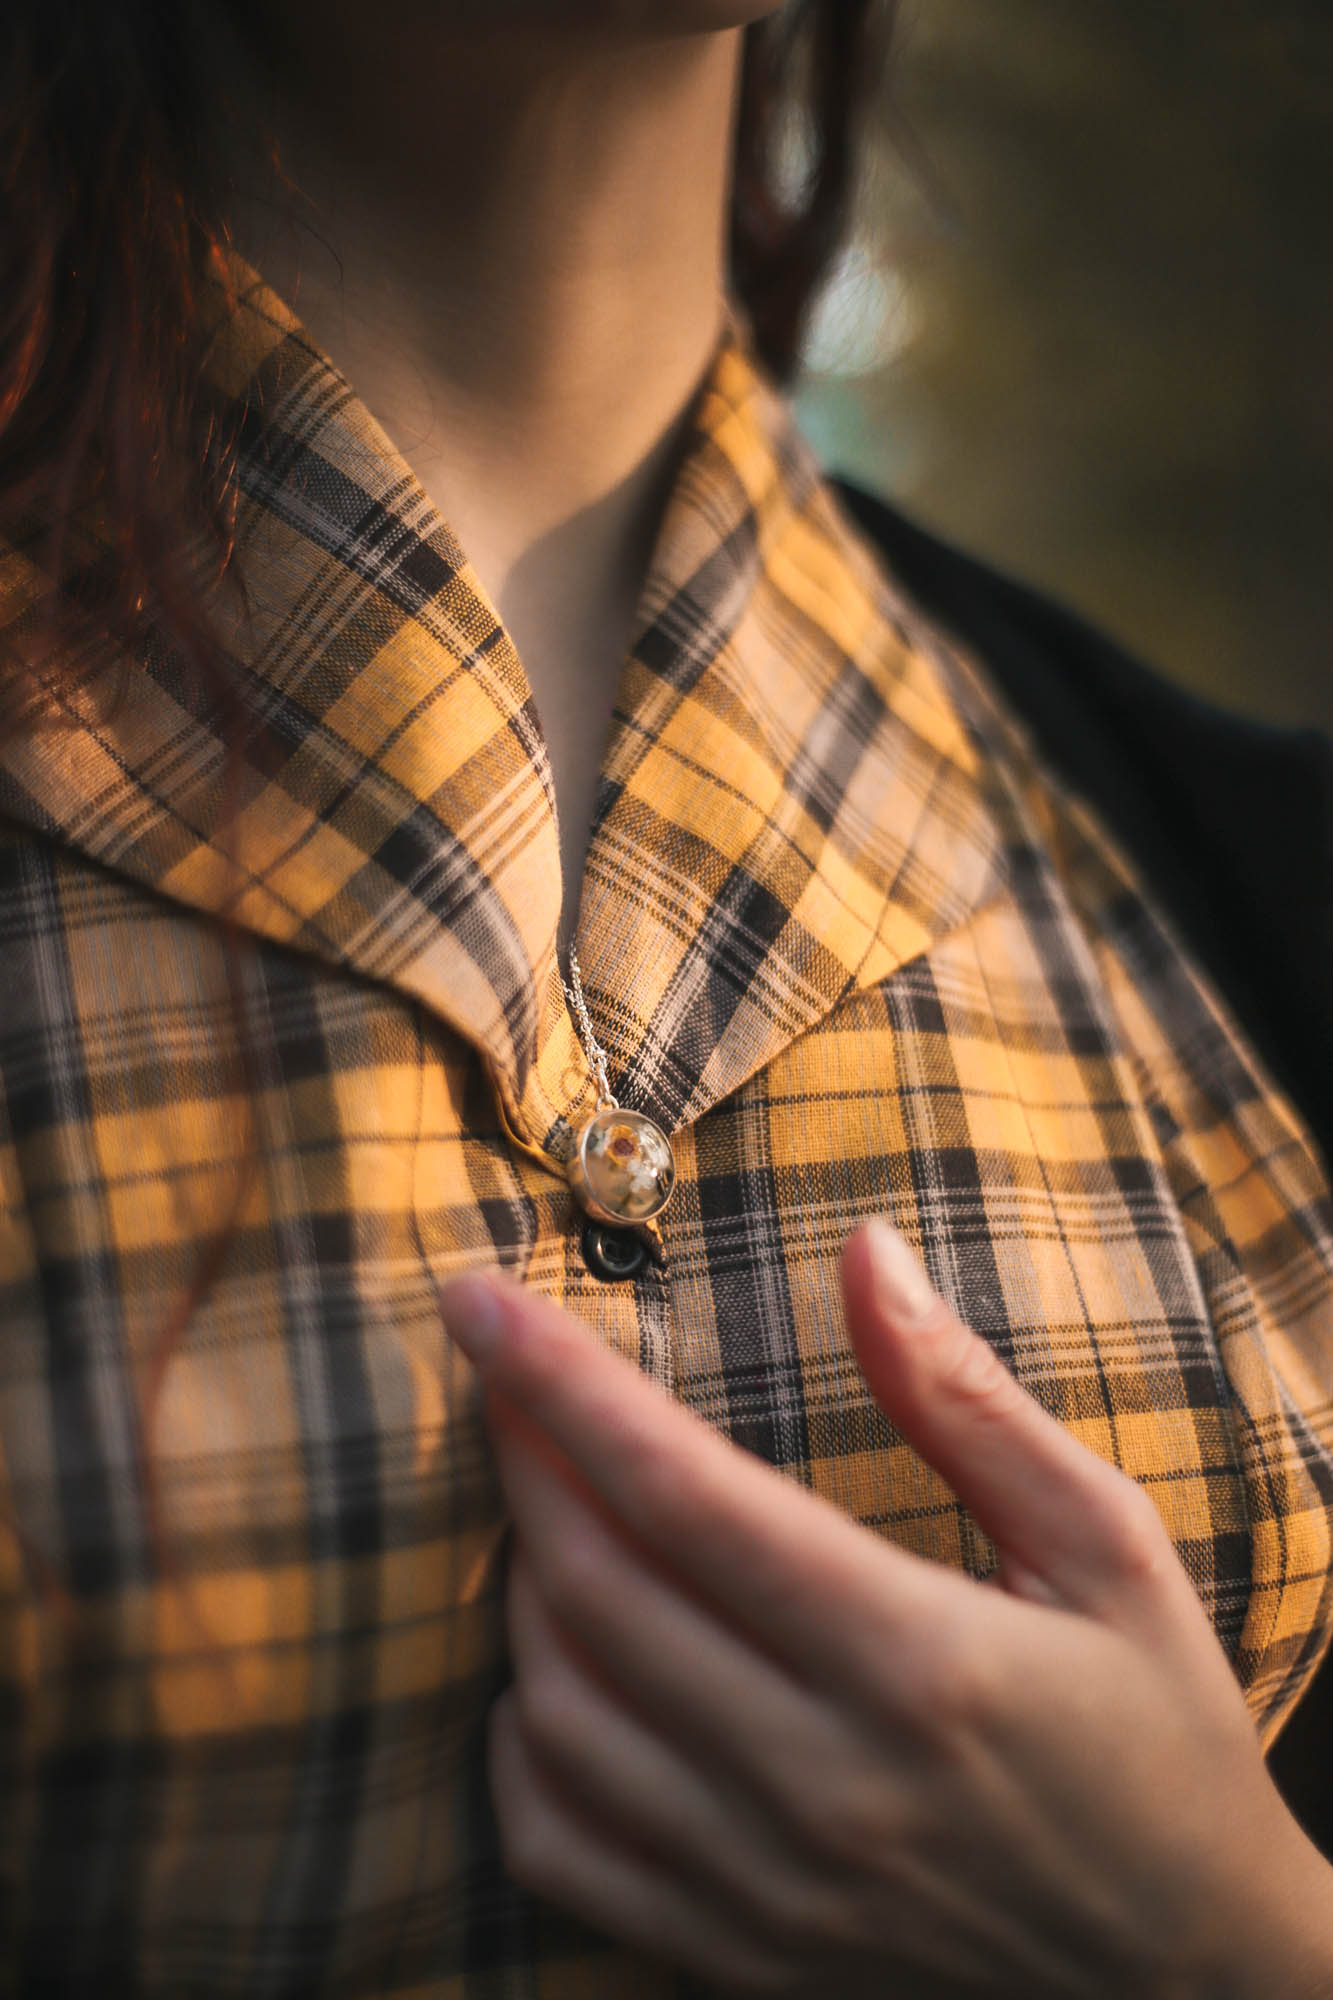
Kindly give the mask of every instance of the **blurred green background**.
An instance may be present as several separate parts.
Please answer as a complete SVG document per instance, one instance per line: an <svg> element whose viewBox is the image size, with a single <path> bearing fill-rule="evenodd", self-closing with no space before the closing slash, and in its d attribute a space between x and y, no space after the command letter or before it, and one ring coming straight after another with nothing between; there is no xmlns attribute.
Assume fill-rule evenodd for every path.
<svg viewBox="0 0 1333 2000"><path fill-rule="evenodd" d="M825 462L890 497L939 531L1066 599L1165 671L1236 708L1333 729L1333 382L1333 0L917 0L903 9L884 100L867 158L858 232L814 324L798 408Z"/></svg>

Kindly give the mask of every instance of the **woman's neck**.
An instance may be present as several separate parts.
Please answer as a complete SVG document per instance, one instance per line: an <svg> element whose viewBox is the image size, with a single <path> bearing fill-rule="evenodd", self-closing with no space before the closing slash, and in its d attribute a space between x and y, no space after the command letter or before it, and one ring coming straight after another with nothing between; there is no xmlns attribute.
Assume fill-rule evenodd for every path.
<svg viewBox="0 0 1333 2000"><path fill-rule="evenodd" d="M290 302L407 456L462 538L486 585L502 600L514 569L544 539L592 509L590 536L605 548L643 540L631 525L661 484L661 458L715 346L721 323L730 132L739 36L734 30L652 41L521 31L508 36L449 33L427 18L394 36L362 6L340 8L336 32L312 0L265 7L266 115L300 195L240 202L237 245Z"/></svg>
<svg viewBox="0 0 1333 2000"><path fill-rule="evenodd" d="M452 37L429 19L394 37L371 9L342 5L335 30L317 0L265 0L263 118L301 195L262 199L265 181L239 159L238 247L297 312L398 446L457 535L517 645L538 700L558 803L563 880L562 940L571 933L610 706L687 411L721 333L731 132L741 37L735 28L651 41L532 32Z"/></svg>

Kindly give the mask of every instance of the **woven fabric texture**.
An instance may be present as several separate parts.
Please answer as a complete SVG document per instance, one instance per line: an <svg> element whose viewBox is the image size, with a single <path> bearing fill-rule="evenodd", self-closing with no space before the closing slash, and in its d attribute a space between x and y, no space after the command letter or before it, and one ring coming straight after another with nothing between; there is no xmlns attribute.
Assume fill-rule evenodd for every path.
<svg viewBox="0 0 1333 2000"><path fill-rule="evenodd" d="M15 1992L442 2000L651 2000L686 1986L516 1892L501 1871L485 1783L484 1715L503 1678L504 1521L470 1376L442 1334L435 1289L463 1269L500 1265L566 1307L718 1429L896 1543L983 1575L993 1556L972 1520L867 1399L842 1327L835 1257L860 1219L887 1213L919 1250L936 1284L1050 1412L1150 1492L1268 1737L1312 1675L1333 1621L1333 1221L1320 1165L1296 1118L1093 817L1058 785L986 681L894 584L844 517L734 327L701 390L617 693L577 929L584 985L617 1096L672 1132L680 1178L641 1277L616 1285L590 1275L560 1161L594 1096L555 961L560 862L544 741L523 667L466 558L400 455L283 304L242 268L210 362L210 393L243 419L237 561L250 601L226 626L246 732L233 779L208 688L166 648L108 664L77 709L0 750L0 1758L4 1787L0 1986ZM27 552L0 549L0 618L20 644L37 584ZM179 1306L204 1264L212 1282L182 1329Z"/></svg>

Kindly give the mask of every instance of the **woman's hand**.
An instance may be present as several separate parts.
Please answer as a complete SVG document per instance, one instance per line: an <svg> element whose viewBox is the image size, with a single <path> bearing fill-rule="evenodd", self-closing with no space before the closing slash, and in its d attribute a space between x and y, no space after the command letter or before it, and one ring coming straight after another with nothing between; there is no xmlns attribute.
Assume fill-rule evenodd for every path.
<svg viewBox="0 0 1333 2000"><path fill-rule="evenodd" d="M493 1711L492 1782L508 1867L522 1884L622 1939L735 1990L822 1996L937 1994L1282 1996L1333 1993L1333 1874L1290 1818L1267 1776L1242 1697L1155 1511L1143 1492L1050 1420L934 1293L900 1237L876 1222L852 1238L842 1261L848 1322L863 1371L883 1410L958 1493L1000 1550L998 1589L910 1556L722 1439L548 1303L490 1279L465 1279L444 1293L445 1323L479 1368L516 1535L508 1604L515 1682Z"/></svg>

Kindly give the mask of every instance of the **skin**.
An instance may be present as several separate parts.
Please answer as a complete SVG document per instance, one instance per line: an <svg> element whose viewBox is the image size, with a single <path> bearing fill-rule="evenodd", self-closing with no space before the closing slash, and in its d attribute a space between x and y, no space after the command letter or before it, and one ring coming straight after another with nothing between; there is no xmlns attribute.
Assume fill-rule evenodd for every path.
<svg viewBox="0 0 1333 2000"><path fill-rule="evenodd" d="M621 1938L734 1991L811 1996L1134 1996L1134 2000L1279 2000L1333 1993L1333 1873L1291 1819L1268 1778L1243 1700L1163 1526L1142 1490L1079 1444L1024 1394L990 1349L935 1296L888 1225L873 1222L852 1238L841 1264L848 1325L863 1373L885 1413L954 1487L1000 1550L998 1578L986 1585L899 1551L719 1437L550 1304L491 1278L460 1280L442 1296L446 1327L478 1367L516 1537L507 1605L515 1681L492 1714L492 1779L507 1865L520 1882Z"/></svg>
<svg viewBox="0 0 1333 2000"><path fill-rule="evenodd" d="M274 182L255 132L240 126L231 165L240 192L232 216L239 248L291 304L404 454L460 540L524 659L550 752L564 877L562 945L574 927L600 757L658 522L675 467L683 422L721 333L730 138L743 25L768 10L761 0L531 0L421 1L406 14L320 0L235 0L217 19L216 65L233 101L275 136L297 194Z"/></svg>
<svg viewBox="0 0 1333 2000"><path fill-rule="evenodd" d="M953 1485L1002 1552L993 1586L916 1562L732 1447L591 1341L577 1321L495 1280L465 1280L444 1297L447 1328L477 1364L516 1530L508 1616L516 1680L493 1716L492 1782L511 1872L535 1891L728 1989L787 1994L1333 1996L1333 1875L1277 1799L1233 1678L1149 1502L1029 1403L989 1351L917 1284L894 1296L892 1236L871 1225L842 1260L848 1326L869 1385L890 1417ZM278 140L296 190L273 186L252 128L234 121L237 245L298 311L400 448L457 534L519 647L542 715L560 812L565 936L573 925L602 738L683 426L721 325L728 158L741 27L766 8L747 0L419 0L387 16L354 0L219 0L217 74Z"/></svg>

